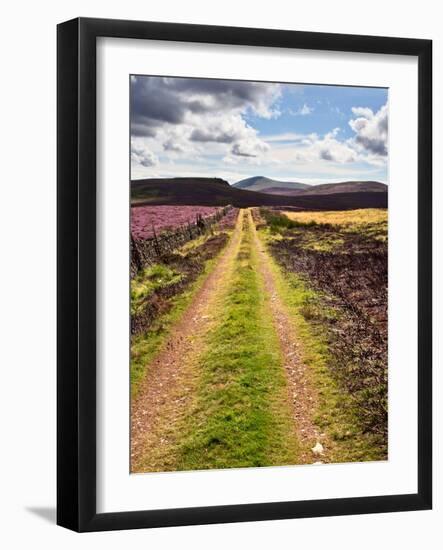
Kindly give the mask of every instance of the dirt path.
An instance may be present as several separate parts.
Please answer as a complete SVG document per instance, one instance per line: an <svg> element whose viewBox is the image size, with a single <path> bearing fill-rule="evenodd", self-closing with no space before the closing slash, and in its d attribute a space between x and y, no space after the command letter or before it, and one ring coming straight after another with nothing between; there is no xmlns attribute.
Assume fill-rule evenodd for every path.
<svg viewBox="0 0 443 550"><path fill-rule="evenodd" d="M166 344L149 366L149 372L136 397L131 403L131 472L150 471L146 466L141 467L141 461L148 462L147 455L152 455L152 462L155 463L155 455L163 452L162 448L166 447L169 443L164 427L174 423L184 412L192 395L192 372L189 366L193 364L204 349L205 336L215 321L210 314L214 305L225 290L241 240L243 219L243 211L240 211L234 231L227 246L219 258L215 266L195 296L191 304L173 330Z"/></svg>
<svg viewBox="0 0 443 550"><path fill-rule="evenodd" d="M266 291L269 296L269 303L275 329L277 333L281 350L288 383L288 391L293 413L296 433L302 449L301 463L310 463L324 460L326 453L325 434L321 434L312 419L317 403L317 395L309 380L307 369L300 357L300 344L294 331L290 316L287 309L278 292L274 275L270 268L270 258L265 246L259 238L250 211L248 211L254 237L254 242L258 256L260 272L263 278Z"/></svg>
<svg viewBox="0 0 443 550"><path fill-rule="evenodd" d="M192 408L199 375L198 365L207 349L208 334L220 321L214 313L219 307L230 288L236 259L239 252L244 229L250 230L252 250L265 293L265 305L269 309L270 319L277 338L287 382L287 400L290 405L290 415L293 421L293 433L299 446L295 463L327 462L329 445L325 434L321 433L312 420L318 404L318 396L311 383L308 370L301 359L300 346L288 309L279 293L269 254L257 233L250 209L240 211L233 234L227 246L180 320L173 329L165 345L149 366L149 371L136 397L131 404L131 472L164 471L176 469L175 449L182 436L183 420Z"/></svg>

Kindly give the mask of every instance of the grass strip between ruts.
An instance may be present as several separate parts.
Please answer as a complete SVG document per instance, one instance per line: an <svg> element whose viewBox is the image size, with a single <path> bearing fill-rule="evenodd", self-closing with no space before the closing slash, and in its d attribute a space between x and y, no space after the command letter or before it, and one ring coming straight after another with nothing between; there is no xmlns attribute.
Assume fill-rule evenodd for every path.
<svg viewBox="0 0 443 550"><path fill-rule="evenodd" d="M197 392L184 429L178 454L177 469L182 470L280 465L297 463L298 446L288 401L288 393L277 336L274 329L265 291L257 267L257 258L251 232L252 219L249 213L245 216L241 246L236 259L229 290L218 306L220 321L209 336L207 350L199 362L200 375Z"/></svg>

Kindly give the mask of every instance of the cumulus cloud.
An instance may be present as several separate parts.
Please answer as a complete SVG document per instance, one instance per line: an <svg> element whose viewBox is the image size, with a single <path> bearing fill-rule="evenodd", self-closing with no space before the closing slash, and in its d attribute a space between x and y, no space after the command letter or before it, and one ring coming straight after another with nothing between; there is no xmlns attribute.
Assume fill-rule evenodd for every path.
<svg viewBox="0 0 443 550"><path fill-rule="evenodd" d="M339 141L338 136L341 129L335 128L330 132L326 133L324 136L320 137L316 134L307 135L302 142L303 146L298 148L295 154L296 160L300 162L314 162L318 160L323 161L327 161L342 164L353 162L357 160L357 153L347 141Z"/></svg>
<svg viewBox="0 0 443 550"><path fill-rule="evenodd" d="M352 107L352 113L357 116L362 117L369 119L373 116L373 112L370 108L364 107Z"/></svg>
<svg viewBox="0 0 443 550"><path fill-rule="evenodd" d="M170 138L166 140L163 144L163 149L166 151L174 152L179 153L184 153L188 151L188 149L185 144L180 141L179 139L175 139L171 137Z"/></svg>
<svg viewBox="0 0 443 550"><path fill-rule="evenodd" d="M296 161L303 163L319 161L331 162L339 164L345 164L355 162L363 162L376 166L381 166L386 163L388 134L388 107L387 103L374 113L369 107L352 107L354 117L349 121L349 125L356 135L344 140L340 138L340 129L336 128L323 136L313 134L305 136L297 145L295 153Z"/></svg>
<svg viewBox="0 0 443 550"><path fill-rule="evenodd" d="M353 107L351 112L358 117L349 121L349 125L356 134L355 139L356 144L367 153L382 157L386 157L388 153L387 147L388 135L388 107L386 103L375 114L370 108Z"/></svg>
<svg viewBox="0 0 443 550"><path fill-rule="evenodd" d="M247 115L252 115L267 119L280 116L277 103L282 91L280 84L222 80L135 76L131 78L131 137L146 138L156 152L173 155L207 153L208 148L221 154L230 154L240 157L256 157L267 151L269 146L259 138L257 131L246 123ZM133 158L139 160L140 156L136 151ZM142 159L148 164L149 159Z"/></svg>
<svg viewBox="0 0 443 550"><path fill-rule="evenodd" d="M194 127L190 135L191 141L202 142L212 142L230 144L239 140L256 136L256 131L247 125L242 117L236 114L225 116L207 116L203 124Z"/></svg>
<svg viewBox="0 0 443 550"><path fill-rule="evenodd" d="M243 113L249 110L262 118L271 118L280 115L274 104L281 93L279 84L238 81L201 79L138 76L131 78L131 130L134 135L152 135L157 129L165 124L175 125L185 123L189 115L238 112Z"/></svg>
<svg viewBox="0 0 443 550"><path fill-rule="evenodd" d="M234 110L244 111L245 108L249 108L258 115L265 118L270 118L278 116L279 112L274 105L281 93L280 84L229 80L201 79L175 78L166 80L170 91L179 95L184 93L188 100L188 106L197 107L197 112L208 112Z"/></svg>
<svg viewBox="0 0 443 550"><path fill-rule="evenodd" d="M231 153L236 156L245 157L258 157L259 155L268 151L269 147L266 143L261 141L256 138L250 138L252 139L247 139L234 143L231 149Z"/></svg>
<svg viewBox="0 0 443 550"><path fill-rule="evenodd" d="M131 161L135 163L145 167L149 167L154 166L158 164L158 159L156 155L151 151L139 143L131 142Z"/></svg>
<svg viewBox="0 0 443 550"><path fill-rule="evenodd" d="M147 125L143 123L140 123L133 121L131 123L131 137L155 137L157 129L155 126Z"/></svg>
<svg viewBox="0 0 443 550"><path fill-rule="evenodd" d="M309 97L309 101L291 100L295 110L287 109L287 90L294 91L291 87L277 84L223 80L136 76L131 78L131 154L133 173L142 176L180 172L185 174L191 164L195 171L199 167L206 172L221 171L227 163L239 171L253 165L289 172L300 170L322 173L352 173L352 162L374 166L385 166L387 154L388 116L387 105L375 112L364 105L352 107L352 116L347 118L349 127L335 128L326 133L314 132L320 127L310 115L320 103ZM344 112L326 102L332 121L337 121L337 114L345 118ZM281 120L259 125L257 118L270 119L282 116ZM257 128L271 128L275 135L262 135ZM306 127L310 133L299 132Z"/></svg>

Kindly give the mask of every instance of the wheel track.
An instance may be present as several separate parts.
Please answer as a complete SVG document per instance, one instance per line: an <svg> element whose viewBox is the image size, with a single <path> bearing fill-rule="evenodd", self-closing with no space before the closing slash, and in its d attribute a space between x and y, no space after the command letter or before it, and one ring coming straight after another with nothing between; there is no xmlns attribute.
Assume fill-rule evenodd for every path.
<svg viewBox="0 0 443 550"><path fill-rule="evenodd" d="M318 405L318 396L311 382L308 370L301 358L301 344L294 330L289 312L278 291L275 277L270 267L271 260L264 244L258 236L250 211L248 211L249 222L251 225L254 243L258 258L259 270L264 282L264 286L269 298L269 305L275 330L278 337L288 384L288 394L293 416L295 433L301 447L301 453L300 462L307 463L322 461L327 457L327 445L326 434L321 433L313 421L314 413Z"/></svg>
<svg viewBox="0 0 443 550"><path fill-rule="evenodd" d="M131 401L131 472L149 471L149 455L161 452L172 442L167 439L163 428L177 421L184 412L192 396L193 375L189 367L203 351L205 336L215 321L211 315L211 310L228 285L233 266L233 262L240 245L243 221L243 211L240 211L234 230L229 242L189 306L173 329L166 343L150 364L148 374L142 383L136 398ZM141 461L145 465L140 469Z"/></svg>

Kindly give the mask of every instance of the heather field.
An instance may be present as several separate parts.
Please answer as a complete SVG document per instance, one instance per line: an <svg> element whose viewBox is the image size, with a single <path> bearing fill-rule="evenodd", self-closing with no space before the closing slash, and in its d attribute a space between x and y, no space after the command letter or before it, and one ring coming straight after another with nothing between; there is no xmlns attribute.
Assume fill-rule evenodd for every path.
<svg viewBox="0 0 443 550"><path fill-rule="evenodd" d="M195 206L186 205L182 206L140 206L131 208L131 231L134 239L146 239L152 237L155 231L158 235L166 231L170 231L194 222L198 216L207 217L213 215L219 208L211 206Z"/></svg>

